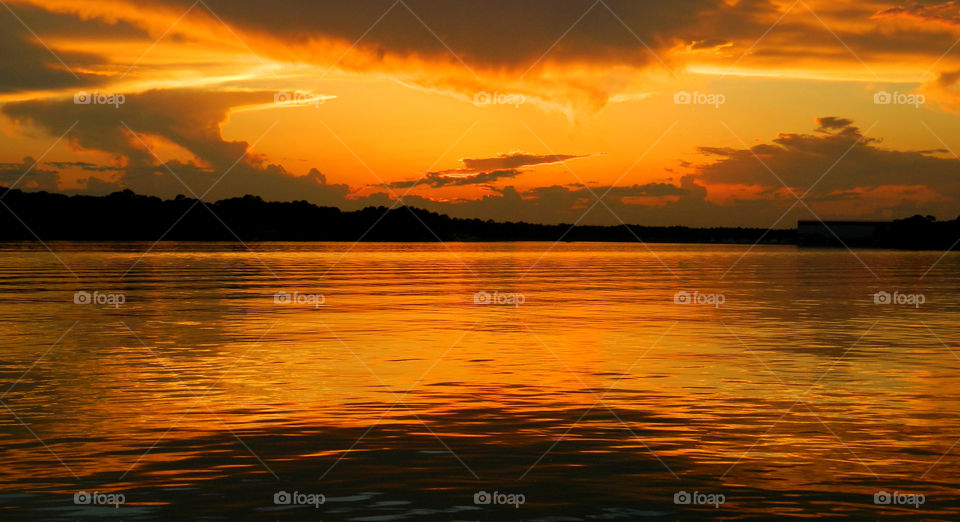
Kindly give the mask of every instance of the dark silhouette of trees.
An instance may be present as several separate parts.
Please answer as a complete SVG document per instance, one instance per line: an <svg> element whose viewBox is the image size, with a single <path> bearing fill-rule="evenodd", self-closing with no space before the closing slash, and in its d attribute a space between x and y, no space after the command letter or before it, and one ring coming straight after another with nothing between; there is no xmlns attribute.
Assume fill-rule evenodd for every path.
<svg viewBox="0 0 960 522"><path fill-rule="evenodd" d="M927 249L944 250L955 248L957 242L960 237L960 217L952 221L937 222L935 217L915 215L909 218L893 221L879 240L880 246L905 249Z"/></svg>
<svg viewBox="0 0 960 522"><path fill-rule="evenodd" d="M101 197L15 190L0 187L4 209L0 207L0 240L33 240L35 236L45 240L131 240L154 241L158 239L188 241L362 241L430 242L439 241L585 241L646 242L719 243L795 243L796 230L770 230L755 228L710 228L627 226L588 226L552 225L454 218L414 207L370 207L346 213L337 208L316 206L305 201L269 202L250 195L209 203L182 196L169 200L135 194L130 189ZM892 222L878 245L902 248L949 248L960 235L960 220L939 223L931 216L917 216Z"/></svg>

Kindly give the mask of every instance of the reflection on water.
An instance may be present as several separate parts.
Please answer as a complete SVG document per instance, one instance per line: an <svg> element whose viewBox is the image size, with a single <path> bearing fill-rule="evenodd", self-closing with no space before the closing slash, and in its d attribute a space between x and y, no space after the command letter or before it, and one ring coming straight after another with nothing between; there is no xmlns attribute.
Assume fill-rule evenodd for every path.
<svg viewBox="0 0 960 522"><path fill-rule="evenodd" d="M0 248L0 402L0 515L6 519L201 518L368 520L431 519L454 520L736 519L816 515L943 520L960 518L955 472L960 434L960 325L957 321L960 256L929 252L813 250L736 246L586 244L484 244L257 244L254 253L233 244L162 244L141 258L149 244L52 244L52 248L76 277L43 247L17 244ZM326 502L318 507L276 505L275 492L323 493ZM120 507L75 504L77 491L124 494ZM521 507L473 503L478 491L523 494ZM879 491L922 494L921 505L874 505ZM724 495L722 506L674 503L680 491Z"/></svg>

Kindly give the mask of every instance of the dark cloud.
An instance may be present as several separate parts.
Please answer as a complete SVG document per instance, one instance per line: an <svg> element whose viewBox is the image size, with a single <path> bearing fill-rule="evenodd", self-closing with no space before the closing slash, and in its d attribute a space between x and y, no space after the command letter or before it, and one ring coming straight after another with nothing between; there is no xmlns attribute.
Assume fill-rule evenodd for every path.
<svg viewBox="0 0 960 522"><path fill-rule="evenodd" d="M671 51L681 47L698 50L727 48L725 52L732 62L749 50L748 60L789 57L804 60L815 55L850 63L859 63L848 47L865 60L889 54L907 55L922 52L936 57L954 41L949 32L915 31L886 23L887 15L869 2L825 6L811 1L819 16L832 26L827 30L816 17L780 17L787 8L799 16L809 7L770 0L681 0L670 2L639 2L635 0L562 0L459 0L408 0L402 5L390 0L369 0L360 4L335 0L291 0L278 5L254 0L209 0L205 3L228 23L283 45L267 51L281 53L283 46L306 48L320 39L330 39L353 45L365 57L345 56L341 66L371 67L394 58L420 57L481 70L523 73L531 66L558 63L668 67L682 67ZM191 0L152 0L152 4L187 9ZM874 23L846 24L837 21L865 21Z"/></svg>
<svg viewBox="0 0 960 522"><path fill-rule="evenodd" d="M180 90L156 90L127 96L125 103L119 106L74 104L72 99L19 102L3 105L2 112L20 124L37 126L56 136L74 123L79 122L65 139L78 148L104 152L115 156L125 167L120 177L114 181L87 179L100 191L128 188L141 193L170 197L183 193L201 195L207 192L210 199L252 194L275 200L309 200L315 203L338 205L350 191L347 185L328 184L324 175L314 168L304 176L295 176L279 165L268 163L264 157L248 152L249 144L244 141L227 141L220 135L220 125L226 118L229 108L273 102L273 92L217 92L185 89ZM166 167L160 164L145 144L152 137L159 137L193 154L195 161L168 161Z"/></svg>
<svg viewBox="0 0 960 522"><path fill-rule="evenodd" d="M108 165L99 165L87 162L79 161L52 161L44 163L58 169L65 169L74 168L81 169L85 171L96 172L115 172L124 171L123 167L112 166Z"/></svg>
<svg viewBox="0 0 960 522"><path fill-rule="evenodd" d="M326 58L310 52L320 40L338 41L350 46L356 43L356 52L342 58L345 67L374 67L393 58L417 57L480 69L524 71L536 63L583 63L638 66L671 62L670 50L680 46L695 50L716 49L729 45L734 60L749 48L753 57L788 53L799 58L829 49L847 61L856 61L837 40L838 36L859 54L876 51L912 53L919 49L938 54L946 47L938 46L944 34L912 32L883 24L887 18L909 14L921 20L957 18L955 1L932 6L915 3L908 6L882 10L873 2L852 3L826 6L810 2L827 22L842 20L868 21L874 18L874 24L836 24L828 31L815 18L780 18L787 6L802 14L804 9L772 0L681 0L670 2L638 2L634 0L564 0L528 0L521 2L510 0L427 0L343 2L338 0L290 0L272 3L255 0L208 0L196 9L196 16L207 16L215 25L222 18L259 52L294 61ZM119 10L99 15L108 18L127 17L129 22L147 25L150 11L180 14L195 5L191 0L137 0L135 10ZM84 12L82 0L78 0L74 12Z"/></svg>
<svg viewBox="0 0 960 522"><path fill-rule="evenodd" d="M2 55L0 62L0 93L15 93L49 89L84 88L105 84L108 80L109 59L95 54L61 49L48 49L50 35L55 38L95 38L99 39L148 38L147 32L125 22L115 21L109 22L93 19L82 19L71 15L52 13L39 8L18 4L12 13L8 8L0 9L0 48Z"/></svg>
<svg viewBox="0 0 960 522"><path fill-rule="evenodd" d="M566 155L562 154L544 155L537 155L520 152L513 152L499 155L493 158L483 158L475 159L467 158L459 160L463 163L465 168L477 171L497 169L513 169L525 166L548 164L561 162L573 159L588 157L586 155Z"/></svg>
<svg viewBox="0 0 960 522"><path fill-rule="evenodd" d="M27 157L20 163L0 163L0 186L17 188L27 190L36 190L57 191L59 187L59 172L44 169L37 165L33 158Z"/></svg>
<svg viewBox="0 0 960 522"><path fill-rule="evenodd" d="M677 32L688 26L697 14L724 5L720 0L688 0L676 2L643 3L630 0L606 0L612 12L594 0L529 0L521 2L510 0L467 0L455 2L444 0L408 0L401 4L390 0L369 0L362 2L344 2L336 0L291 0L280 3L266 3L255 0L206 0L206 4L222 19L247 31L258 32L288 43L306 44L319 37L333 38L351 44L363 36L357 47L383 60L392 56L424 56L455 61L448 48L471 67L512 65L529 66L551 49L549 60L601 60L622 63L639 64L656 61L637 39L642 38L654 49L668 47ZM148 3L185 10L192 2L188 0L156 0ZM558 38L565 34L564 38L553 47Z"/></svg>
<svg viewBox="0 0 960 522"><path fill-rule="evenodd" d="M906 151L881 148L879 139L866 136L849 119L826 117L817 119L817 134L781 133L769 144L758 144L747 149L715 148L700 148L702 152L718 159L694 167L699 181L714 190L716 185L739 185L759 188L765 200L784 196L778 193L787 185L799 195L815 184L807 198L814 206L817 202L857 199L867 208L863 217L885 217L876 206L886 204L883 198L902 198L896 203L919 205L917 198L922 196L932 200L926 202L931 213L934 208L943 215L953 214L960 201L960 161L931 155L940 151ZM871 198L877 199L870 205Z"/></svg>
<svg viewBox="0 0 960 522"><path fill-rule="evenodd" d="M116 9L88 8L94 0L77 0L74 6L48 5L59 12L42 14L42 0L22 0L36 6L16 5L31 26L42 27L41 34L57 37L99 34L101 38L155 40L158 20L194 8L165 38L202 47L224 36L235 46L237 37L259 56L292 63L309 62L362 71L372 70L401 77L408 83L472 96L480 91L507 88L530 97L559 103L565 109L600 108L614 95L636 91L641 78L624 72L628 69L682 70L687 51L699 51L696 58L760 69L765 65L788 69L795 64L805 71L826 61L848 64L872 78L869 64L928 56L931 63L953 44L955 28L937 26L958 17L953 1L934 5L917 3L880 11L874 2L790 5L772 0L684 0L669 2L557 0L428 0L343 2L338 0L291 0L271 3L258 0L208 0L198 5L190 0L155 0L119 1ZM0 91L79 86L100 82L126 68L104 57L57 51L73 69L86 71L78 81L20 27L12 24L0 33L0 49L13 49L8 70L0 69ZM928 24L921 31L893 19L905 17ZM807 8L815 8L828 29L817 18L803 15ZM424 67L423 61L446 64L449 68ZM157 73L171 64L149 64ZM558 75L556 65L574 65ZM220 19L231 28L220 35ZM194 71L212 65L192 63ZM486 171L518 167L503 166L480 169ZM780 19L789 6L793 14Z"/></svg>
<svg viewBox="0 0 960 522"><path fill-rule="evenodd" d="M445 173L433 172L428 173L420 179L411 181L403 181L390 183L389 186L393 188L407 188L422 185L426 185L431 187L460 186L491 183L501 179L512 178L522 173L520 170L508 169L510 170L502 170L454 175Z"/></svg>
<svg viewBox="0 0 960 522"><path fill-rule="evenodd" d="M960 25L960 4L954 0L940 3L926 3L914 2L882 10L877 13L876 17L904 18L925 22L936 22L952 26Z"/></svg>
<svg viewBox="0 0 960 522"><path fill-rule="evenodd" d="M518 167L542 165L557 163L573 159L588 157L590 155L572 155L560 154L538 155L521 152L512 152L498 155L491 158L465 158L460 160L465 167L427 173L416 180L395 182L388 186L396 188L406 188L422 185L434 187L486 184L502 179L515 177L525 172Z"/></svg>
<svg viewBox="0 0 960 522"><path fill-rule="evenodd" d="M814 119L818 125L818 131L825 132L836 130L850 129L854 132L857 132L857 128L852 126L853 122L849 119L833 117L822 117Z"/></svg>
<svg viewBox="0 0 960 522"><path fill-rule="evenodd" d="M91 80L76 76L59 62L55 56L38 42L32 41L29 32L6 12L2 11L0 15L0 47L3 51L3 56L0 60L0 92L7 93L58 88L77 87L91 84ZM62 58L76 63L81 57L89 61L90 57L73 53L63 53Z"/></svg>
<svg viewBox="0 0 960 522"><path fill-rule="evenodd" d="M749 50L748 60L787 57L804 60L814 55L855 64L859 59L877 59L894 54L939 56L956 38L948 31L918 31L886 23L886 15L870 2L815 6L819 16L832 26L827 30L816 17L781 17L785 8L796 7L792 14L803 14L808 4L794 6L771 0L682 0L670 2L639 2L635 0L607 0L602 4L591 0L528 0L521 2L510 0L408 0L409 11L400 3L364 35L358 46L383 60L393 55L434 57L455 63L451 50L470 67L525 70L536 63L581 63L662 67L661 60L670 67L681 66L670 51L679 45L695 49L717 49L729 44L729 58L733 61ZM361 5L333 0L296 0L276 6L251 0L208 0L211 7L225 19L285 42L304 43L315 37L329 37L353 43L393 4L392 0L367 1ZM913 11L926 13L919 18L953 21L960 19L955 1L931 6L916 3ZM834 23L840 21L868 21L874 24ZM186 6L190 0L178 0L178 6Z"/></svg>

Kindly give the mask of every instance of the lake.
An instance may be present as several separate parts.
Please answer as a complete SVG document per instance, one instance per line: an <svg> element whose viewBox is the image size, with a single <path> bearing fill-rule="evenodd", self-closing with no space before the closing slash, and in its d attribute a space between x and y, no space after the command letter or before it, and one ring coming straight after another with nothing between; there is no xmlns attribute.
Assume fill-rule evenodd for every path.
<svg viewBox="0 0 960 522"><path fill-rule="evenodd" d="M4 520L163 519L340 520L675 520L846 517L862 519L960 520L960 446L960 255L954 253L796 248L792 246L551 243L350 244L346 243L89 243L7 244L0 246L0 513Z"/></svg>

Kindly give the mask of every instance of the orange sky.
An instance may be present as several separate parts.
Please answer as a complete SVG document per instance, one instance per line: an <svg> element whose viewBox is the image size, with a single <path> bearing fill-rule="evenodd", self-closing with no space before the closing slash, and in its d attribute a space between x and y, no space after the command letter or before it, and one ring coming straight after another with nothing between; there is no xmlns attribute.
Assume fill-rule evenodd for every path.
<svg viewBox="0 0 960 522"><path fill-rule="evenodd" d="M954 4L829 1L704 0L647 5L624 1L447 2L436 0L366 2L360 7L337 2L291 1L272 6L250 1L13 0L0 16L6 55L0 89L4 125L0 143L0 183L20 188L101 194L125 188L166 198L181 193L214 199L252 193L268 199L300 199L348 208L385 203L404 195L406 203L460 216L566 222L769 226L814 214L824 218L892 218L921 212L951 219L960 214L960 170L952 151L959 150L956 83L960 69L960 8ZM74 103L81 93L123 94L123 104ZM280 104L287 92L297 100Z"/></svg>

